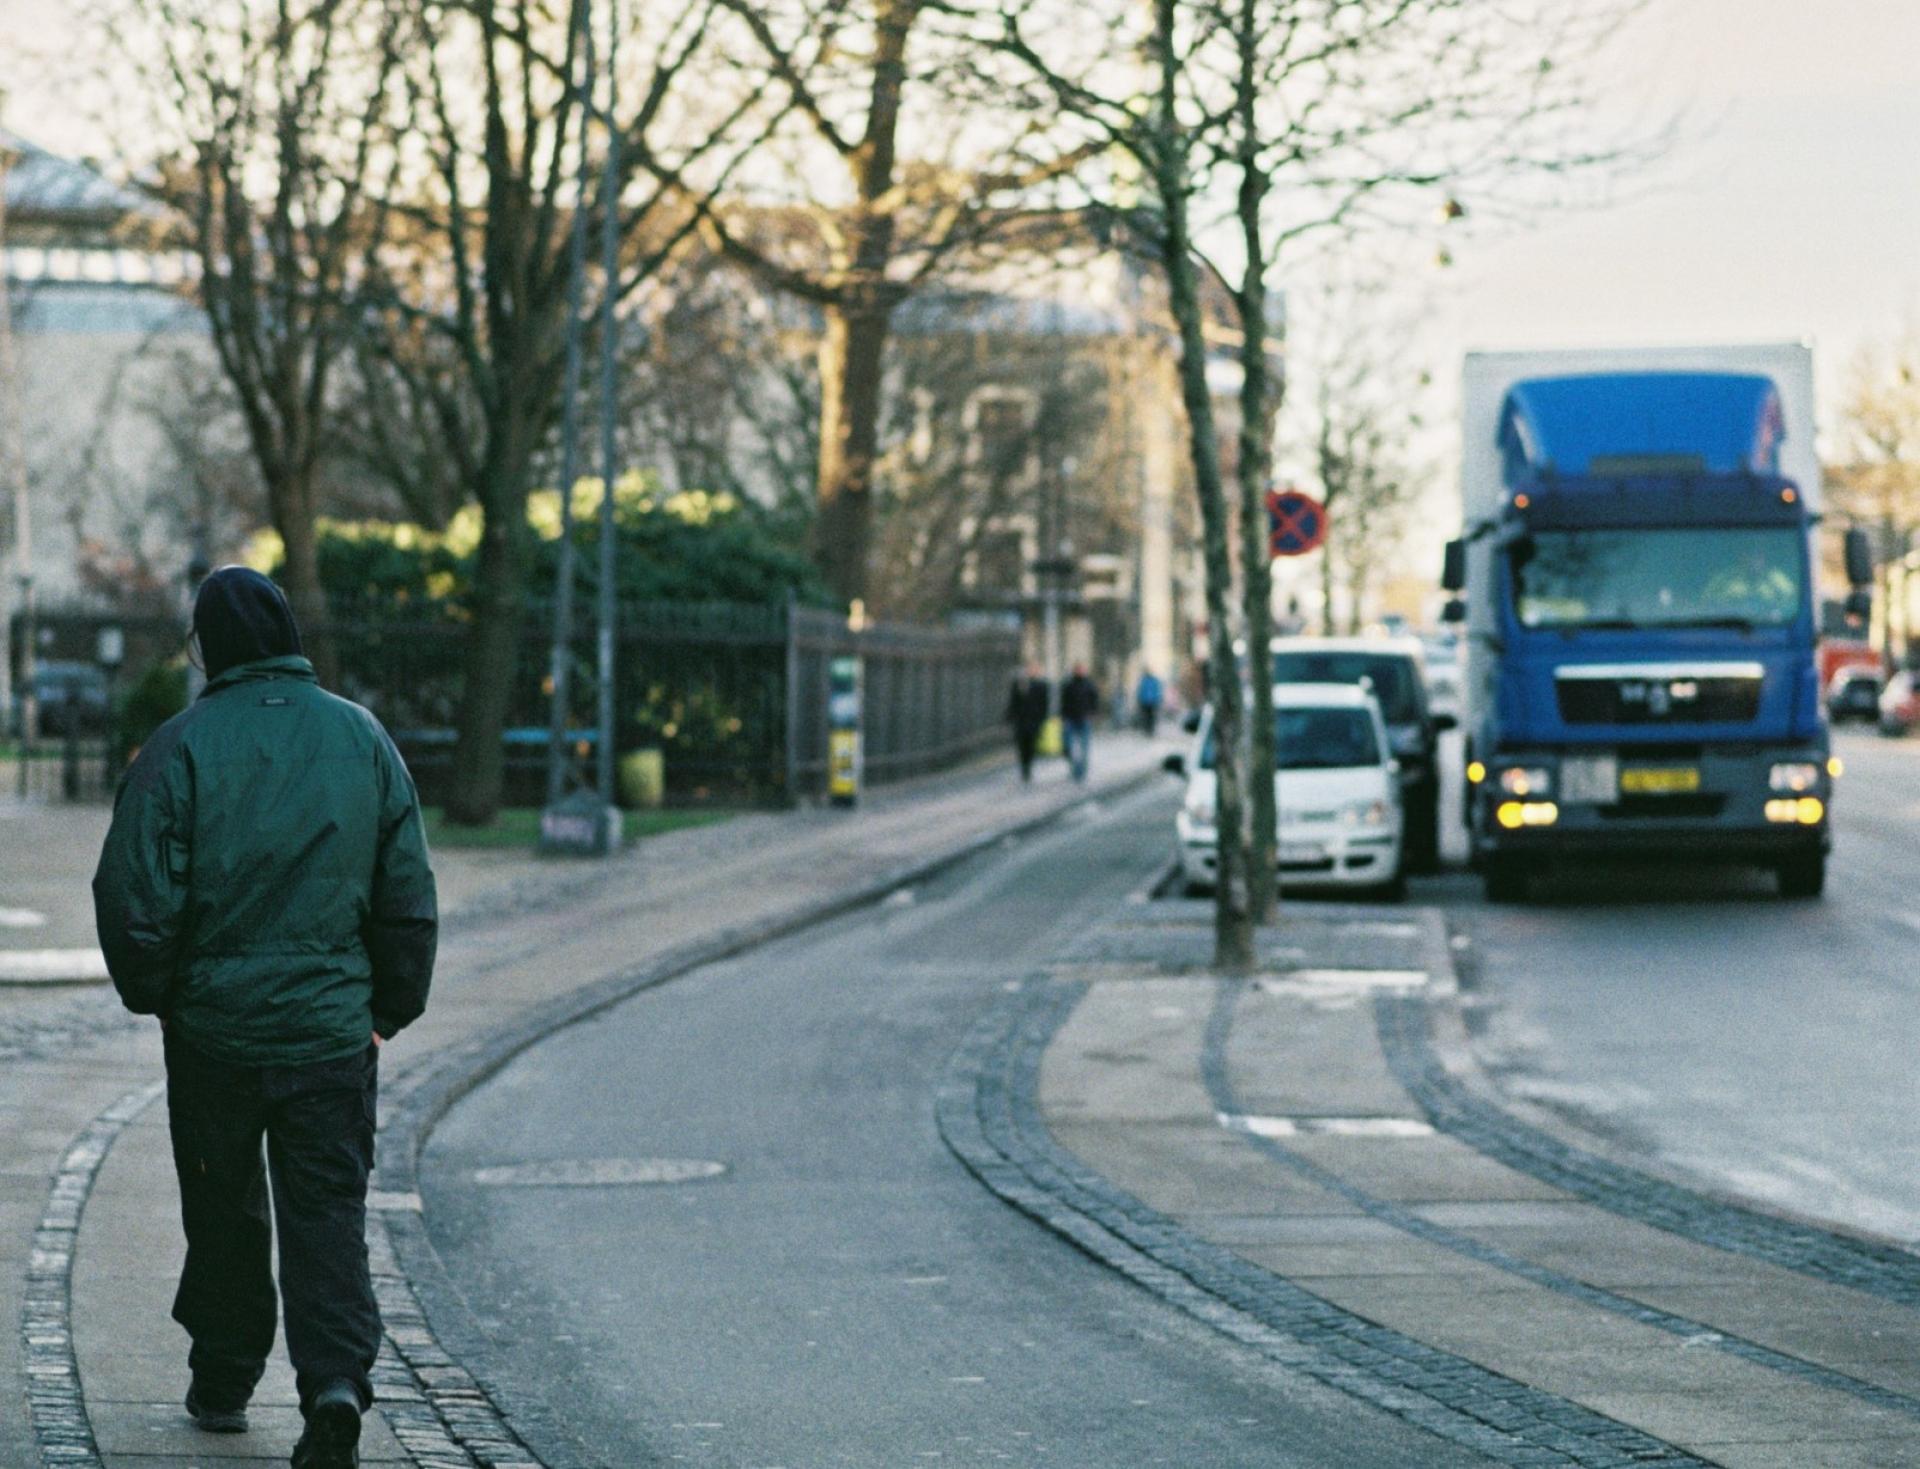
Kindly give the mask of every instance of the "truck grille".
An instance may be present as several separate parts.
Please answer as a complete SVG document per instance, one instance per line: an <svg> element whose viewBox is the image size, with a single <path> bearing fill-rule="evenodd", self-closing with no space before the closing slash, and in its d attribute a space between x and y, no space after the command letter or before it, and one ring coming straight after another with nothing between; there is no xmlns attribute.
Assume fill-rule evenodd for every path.
<svg viewBox="0 0 1920 1469"><path fill-rule="evenodd" d="M1571 665L1556 670L1556 692L1560 716L1569 724L1747 723L1758 716L1763 674L1759 664L1696 665Z"/></svg>

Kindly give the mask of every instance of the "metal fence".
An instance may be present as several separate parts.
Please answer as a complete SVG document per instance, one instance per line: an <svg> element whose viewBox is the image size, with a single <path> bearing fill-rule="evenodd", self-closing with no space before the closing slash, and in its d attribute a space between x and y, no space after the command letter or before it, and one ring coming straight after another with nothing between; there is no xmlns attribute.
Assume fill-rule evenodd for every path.
<svg viewBox="0 0 1920 1469"><path fill-rule="evenodd" d="M854 632L843 617L800 606L650 603L621 608L616 670L617 755L651 747L663 753L667 800L675 804L783 804L822 796L827 782L827 672L834 657L858 653L865 664L864 736L866 780L875 785L951 766L990 746L1000 735L1008 683L1019 661L1016 633L876 624ZM338 609L329 631L340 664L339 692L370 707L392 732L430 805L443 801L453 775L453 745L469 626L445 604L390 601ZM544 796L548 717L549 634L546 608L529 607L511 691L505 746L508 804L537 805ZM139 735L124 737L116 728L89 734L70 748L57 734L40 739L30 760L0 758L8 789L51 800L72 791L82 800L108 794L116 762ZM153 664L179 654L180 628L168 619L117 620L90 613L43 613L37 639L42 660L86 661L104 625L123 628L127 659L114 680L117 710ZM584 635L579 650L584 670L591 651Z"/></svg>

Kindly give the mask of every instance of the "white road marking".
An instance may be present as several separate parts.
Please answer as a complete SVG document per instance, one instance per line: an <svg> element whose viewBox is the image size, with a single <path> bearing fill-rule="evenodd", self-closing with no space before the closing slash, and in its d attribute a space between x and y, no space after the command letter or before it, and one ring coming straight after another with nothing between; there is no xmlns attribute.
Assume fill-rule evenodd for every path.
<svg viewBox="0 0 1920 1469"><path fill-rule="evenodd" d="M45 914L29 909L0 908L0 928L20 929L44 926L48 920Z"/></svg>
<svg viewBox="0 0 1920 1469"><path fill-rule="evenodd" d="M1308 968L1295 970L1256 981L1255 988L1262 993L1292 997L1323 998L1336 994L1358 994L1381 990L1407 991L1427 985L1429 975L1419 970L1319 969Z"/></svg>
<svg viewBox="0 0 1920 1469"><path fill-rule="evenodd" d="M477 1169L473 1176L478 1185L498 1187L590 1187L673 1184L702 1180L719 1176L726 1171L724 1163L708 1160L661 1158L632 1159L614 1158L546 1160Z"/></svg>
<svg viewBox="0 0 1920 1469"><path fill-rule="evenodd" d="M1435 1130L1430 1124L1417 1119L1397 1117L1293 1117L1222 1113L1217 1115L1218 1123L1227 1130L1272 1139L1319 1135L1358 1138L1406 1139L1433 1136Z"/></svg>
<svg viewBox="0 0 1920 1469"><path fill-rule="evenodd" d="M97 949L0 950L0 983L19 984L93 983L107 980L109 976L104 955Z"/></svg>

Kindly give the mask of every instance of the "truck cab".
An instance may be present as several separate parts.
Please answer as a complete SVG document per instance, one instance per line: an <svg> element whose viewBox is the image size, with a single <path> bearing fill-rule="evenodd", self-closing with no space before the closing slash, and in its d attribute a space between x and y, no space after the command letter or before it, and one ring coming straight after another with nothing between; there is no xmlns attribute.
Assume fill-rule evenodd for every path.
<svg viewBox="0 0 1920 1469"><path fill-rule="evenodd" d="M1467 816L1473 858L1496 901L1524 897L1529 875L1568 859L1599 857L1755 863L1775 871L1783 895L1816 896L1824 885L1834 771L1815 655L1818 470L1811 457L1811 375L1788 372L1640 368L1536 375L1497 373L1499 394L1479 393L1491 455L1469 453L1468 523L1449 555L1449 582L1468 593ZM1797 427L1809 440L1792 474L1782 452ZM1806 399L1789 404L1778 378Z"/></svg>

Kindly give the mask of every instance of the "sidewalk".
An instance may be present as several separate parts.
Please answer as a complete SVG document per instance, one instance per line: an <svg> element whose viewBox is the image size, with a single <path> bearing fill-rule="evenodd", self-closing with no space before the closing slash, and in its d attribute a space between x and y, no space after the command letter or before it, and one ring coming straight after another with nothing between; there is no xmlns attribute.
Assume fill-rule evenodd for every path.
<svg viewBox="0 0 1920 1469"><path fill-rule="evenodd" d="M962 1069L961 1103L942 1106L948 1139L991 1187L1167 1298L1297 1367L1508 1464L1715 1464L1740 1469L1862 1469L1920 1465L1920 1256L1704 1197L1600 1155L1562 1128L1516 1111L1473 1073L1457 1023L1449 949L1437 913L1293 904L1252 982L1223 982L1205 973L1209 939L1201 904L1167 901L1131 905L1026 990Z"/></svg>
<svg viewBox="0 0 1920 1469"><path fill-rule="evenodd" d="M125 1469L284 1464L297 1428L290 1372L277 1348L248 1435L215 1440L192 1429L178 1406L185 1387L185 1336L167 1317L182 1248L162 1106L131 1093L161 1076L156 1028L117 1015L105 990L0 989L0 1305L25 1327L0 1336L0 1464L102 1465ZM1173 745L1110 734L1097 743L1093 780L1076 788L1055 761L1027 788L1000 761L878 792L857 809L756 814L652 839L602 865L568 864L491 853L454 855L438 861L447 920L429 1013L383 1052L382 1120L425 1079L536 1008L722 934L803 914L855 890L970 849L1146 776ZM478 1392L432 1338L434 1322L410 1319L411 1295L376 1216L369 1231L392 1342L377 1377L391 1405L370 1417L362 1455L370 1463L518 1465L532 1460L485 1421ZM12 813L7 829L32 833L0 850L0 907L31 879L43 908L59 910L93 870L86 831L47 832L69 813ZM22 1409L31 1377L39 1432ZM63 1376L67 1328L77 1383ZM406 1212L407 1197L379 1203ZM92 1141L74 1142L98 1118Z"/></svg>

